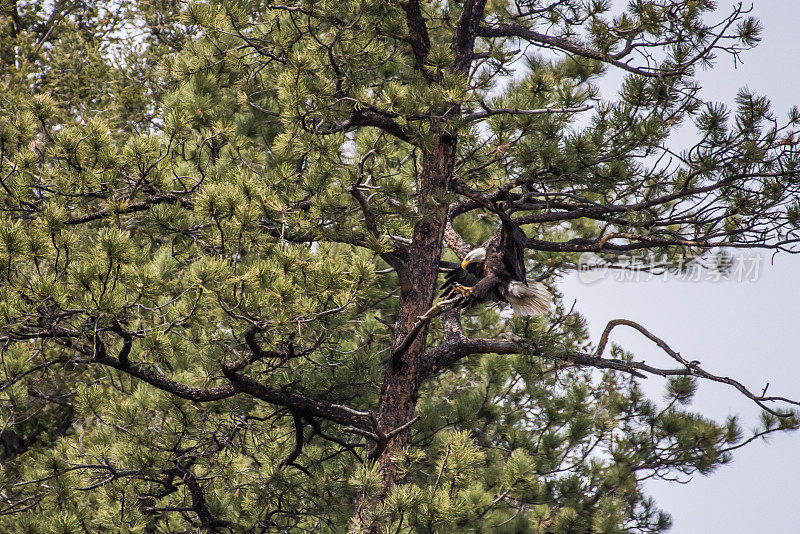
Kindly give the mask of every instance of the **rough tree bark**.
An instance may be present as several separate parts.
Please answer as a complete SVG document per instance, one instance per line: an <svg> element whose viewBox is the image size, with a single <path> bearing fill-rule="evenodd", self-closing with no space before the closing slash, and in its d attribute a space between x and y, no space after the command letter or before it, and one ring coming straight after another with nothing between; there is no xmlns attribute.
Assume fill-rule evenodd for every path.
<svg viewBox="0 0 800 534"><path fill-rule="evenodd" d="M418 317L429 309L433 301L446 221L447 205L437 205L433 200L435 193L448 190L455 160L456 138L448 134L441 134L432 150L424 154L420 179L421 187L419 205L422 217L415 226L406 269L410 287L401 294L393 346L398 347L410 333ZM426 346L427 323L420 330L407 350L387 366L380 397L378 419L383 429L399 428L413 417L421 375L419 371ZM378 462L382 470L386 489L395 483L397 472L392 458L395 452L409 444L410 430L406 430L390 440L378 457Z"/></svg>
<svg viewBox="0 0 800 534"><path fill-rule="evenodd" d="M422 217L415 225L406 268L406 274L411 286L401 294L394 336L393 348L398 347L411 332L418 317L424 314L432 305L447 222L448 205L434 200L448 191L453 174L457 143L457 132L448 131L446 123L438 131L435 140L423 154L418 209ZM412 419L416 405L418 390L424 377L422 372L428 326L426 323L406 350L387 366L379 402L378 419L382 428L389 429L398 428ZM454 29L451 45L454 56L454 71L466 76L472 64L474 43L486 4L485 0L467 0ZM430 84L438 83L440 76L429 71L426 65L429 41L425 22L417 2L411 0L405 7L411 42L415 44L414 49L418 67ZM382 471L385 491L397 482L397 469L393 459L396 452L409 444L410 428L394 436L376 458ZM441 113L445 120L460 114L460 106L453 104Z"/></svg>

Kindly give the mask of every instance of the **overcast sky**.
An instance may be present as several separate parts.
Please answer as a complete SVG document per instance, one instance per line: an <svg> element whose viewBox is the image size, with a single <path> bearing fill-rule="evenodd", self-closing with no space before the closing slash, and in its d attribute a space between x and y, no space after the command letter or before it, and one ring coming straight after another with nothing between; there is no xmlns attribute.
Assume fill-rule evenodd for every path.
<svg viewBox="0 0 800 534"><path fill-rule="evenodd" d="M797 348L800 332L800 256L761 254L756 281L749 281L752 276L742 276L742 281L690 281L655 279L648 281L617 281L614 272L592 284L583 283L574 275L559 285L567 302L577 300L576 309L586 316L595 343L608 319L627 318L640 323L690 360L700 360L707 371L738 379L757 393L769 382L769 393L800 399L800 361ZM800 530L800 433L776 434L767 441L758 441L735 453L734 462L707 476L695 475L687 485L656 481L646 486L661 508L672 514L674 534L715 533L788 533ZM754 14L764 25L763 41L757 48L743 55L743 63L734 67L732 58L721 55L714 69L700 74L705 98L731 104L741 86L770 97L778 117L785 117L792 105L800 105L800 41L796 33L800 22L800 2L791 0L759 0L754 7ZM735 390L718 384L701 382L692 409L718 419L738 413L748 431L757 424L759 409ZM670 364L667 356L636 332L618 326L611 339L649 362ZM665 382L654 376L643 385L651 398L662 400ZM720 16L731 5L719 1Z"/></svg>

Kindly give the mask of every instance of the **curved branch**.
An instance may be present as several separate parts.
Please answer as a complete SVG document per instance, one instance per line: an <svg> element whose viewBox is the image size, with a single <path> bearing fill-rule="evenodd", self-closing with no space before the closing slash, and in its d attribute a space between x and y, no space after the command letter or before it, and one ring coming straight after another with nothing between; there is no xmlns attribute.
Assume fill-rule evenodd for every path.
<svg viewBox="0 0 800 534"><path fill-rule="evenodd" d="M213 516L207 505L203 489L196 476L190 468L183 471L182 476L183 480L189 491L192 501L191 509L196 513L204 531L213 531L218 527L227 527L232 525L229 522L220 520Z"/></svg>
<svg viewBox="0 0 800 534"><path fill-rule="evenodd" d="M76 338L80 337L80 333L54 328L52 331L41 331L37 337L26 333L23 339L50 338L59 344L90 357L87 363L99 363L139 379L156 388L180 398L197 402L207 402L221 400L241 394L246 394L275 405L289 408L305 418L318 417L344 425L348 425L363 429L373 430L374 426L369 414L321 399L278 388L269 387L236 372L242 362L230 362L223 364L223 374L229 380L230 384L209 388L198 388L174 380L166 376L148 364L126 361L109 355L103 342L99 335L90 336L91 346L80 343ZM126 341L123 345L120 355L125 354L130 350Z"/></svg>
<svg viewBox="0 0 800 534"><path fill-rule="evenodd" d="M366 414L334 403L302 394L266 386L248 377L240 375L225 365L222 370L226 377L231 383L231 387L238 393L244 393L269 403L290 408L300 415L307 418L318 417L344 425L350 425L362 429L372 429L371 421Z"/></svg>
<svg viewBox="0 0 800 534"><path fill-rule="evenodd" d="M293 418L293 422L295 430L295 446L289 455L278 463L278 469L291 465L295 465L294 463L301 453L304 444L303 423L302 417L295 411L291 409L291 414ZM305 469L298 466L297 467L305 471Z"/></svg>
<svg viewBox="0 0 800 534"><path fill-rule="evenodd" d="M658 78L668 75L674 75L681 71L660 71L635 67L611 56L560 37L550 36L537 32L515 23L504 23L491 27L481 26L478 34L482 37L512 37L543 45L549 48L557 49L575 55L607 63L627 71L647 77Z"/></svg>
<svg viewBox="0 0 800 534"><path fill-rule="evenodd" d="M684 375L696 376L704 379L729 385L733 387L771 414L780 417L788 417L794 415L790 412L780 412L767 406L764 402L782 402L796 406L800 406L800 402L779 396L765 396L765 391L760 395L753 394L742 384L736 380L726 377L714 375L702 369L697 361L687 361L677 352L672 349L662 340L634 321L623 319L616 319L609 322L604 330L594 356L596 358L601 358L611 332L616 326L624 325L635 329L652 341L667 354L685 368Z"/></svg>
<svg viewBox="0 0 800 534"><path fill-rule="evenodd" d="M370 232L376 239L380 239L380 235L375 217L367 199L359 188L359 183L352 185L348 190L358 203L364 216L365 224ZM380 253L380 257L397 273L402 291L407 291L410 287L410 283L408 279L404 263L394 254L390 252Z"/></svg>
<svg viewBox="0 0 800 534"><path fill-rule="evenodd" d="M732 386L767 412L778 417L790 417L794 415L791 411L779 411L768 406L766 402L781 402L795 406L800 406L800 402L781 396L765 396L766 388L759 396L753 393L737 380L712 374L702 369L698 361L688 361L664 342L637 323L629 320L617 319L608 323L593 355L578 352L560 353L545 353L539 352L535 355L548 359L588 367L624 372L640 378L647 378L647 374L665 377L676 376L691 376ZM468 355L492 353L501 354L522 354L530 351L530 346L522 342L514 340L476 339L459 336L450 339L426 351L423 366L420 372L423 379L449 368ZM612 328L620 325L631 326L654 342L682 367L673 369L654 367L642 361L641 362L602 357Z"/></svg>

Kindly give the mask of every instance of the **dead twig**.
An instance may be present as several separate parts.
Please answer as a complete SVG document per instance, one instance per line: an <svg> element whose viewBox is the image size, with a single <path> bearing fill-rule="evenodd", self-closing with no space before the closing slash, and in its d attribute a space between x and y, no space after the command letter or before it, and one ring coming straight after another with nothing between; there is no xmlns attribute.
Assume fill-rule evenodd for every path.
<svg viewBox="0 0 800 534"><path fill-rule="evenodd" d="M395 362L409 347L415 339L417 335L423 327L430 323L431 320L462 300L461 296L441 301L430 308L425 314L418 316L417 320L410 331L385 360L381 362L384 365Z"/></svg>

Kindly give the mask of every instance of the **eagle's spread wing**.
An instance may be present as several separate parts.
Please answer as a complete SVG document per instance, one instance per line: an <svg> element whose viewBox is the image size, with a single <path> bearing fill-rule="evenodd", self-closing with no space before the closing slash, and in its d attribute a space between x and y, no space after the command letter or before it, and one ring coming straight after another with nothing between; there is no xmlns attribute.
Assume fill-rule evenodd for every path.
<svg viewBox="0 0 800 534"><path fill-rule="evenodd" d="M499 250L503 257L503 263L506 271L512 280L515 280L526 284L526 270L524 260L524 250L527 238L522 228L507 217L503 217L499 235Z"/></svg>

